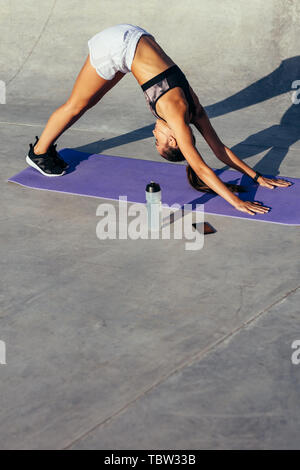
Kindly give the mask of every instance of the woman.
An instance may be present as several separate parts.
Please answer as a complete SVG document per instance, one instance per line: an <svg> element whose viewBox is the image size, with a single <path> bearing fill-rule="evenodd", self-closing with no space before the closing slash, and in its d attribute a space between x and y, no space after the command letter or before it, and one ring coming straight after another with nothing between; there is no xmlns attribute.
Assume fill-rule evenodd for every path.
<svg viewBox="0 0 300 470"><path fill-rule="evenodd" d="M185 76L177 65L165 53L157 43L152 35L140 27L127 24L121 24L106 29L92 37L88 42L89 54L77 78L71 94L67 101L52 114L40 138L36 138L35 144L30 144L30 149L26 159L27 163L47 176L62 176L68 166L60 157L53 142L68 128L81 117L83 113L100 101L102 97L120 81L126 73L132 72L141 87L151 111L157 119L154 132L156 146L160 155L171 162L187 160L187 174L190 184L197 190L217 193L234 206L237 210L251 214L268 212L268 208L257 202L243 201L233 193L242 190L241 186L224 184L204 161L195 146L195 138L189 124L193 124L201 133L219 159L226 164L252 177L258 184L272 189L276 186L285 187L292 184L281 179L266 178L253 170L236 156L219 139L197 97L189 85Z"/></svg>

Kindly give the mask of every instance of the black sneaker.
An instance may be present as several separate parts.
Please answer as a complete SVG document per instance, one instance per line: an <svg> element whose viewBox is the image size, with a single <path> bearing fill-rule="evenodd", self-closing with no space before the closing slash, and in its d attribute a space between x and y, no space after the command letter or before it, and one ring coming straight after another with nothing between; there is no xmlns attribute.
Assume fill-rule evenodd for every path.
<svg viewBox="0 0 300 470"><path fill-rule="evenodd" d="M26 158L26 163L37 170L45 176L53 177L57 176L61 176L65 174L65 171L59 163L57 159L49 149L46 153L38 155L34 154L34 145L30 143L30 149Z"/></svg>
<svg viewBox="0 0 300 470"><path fill-rule="evenodd" d="M69 166L59 155L59 154L56 149L57 145L58 144L51 144L51 145L48 150L50 152L51 152L52 157L56 160L63 170L65 170L69 168Z"/></svg>
<svg viewBox="0 0 300 470"><path fill-rule="evenodd" d="M69 166L60 156L56 149L57 145L58 144L51 144L48 150L49 153L51 154L53 158L63 170L66 170ZM35 147L39 140L38 136L36 136L36 142L32 145Z"/></svg>

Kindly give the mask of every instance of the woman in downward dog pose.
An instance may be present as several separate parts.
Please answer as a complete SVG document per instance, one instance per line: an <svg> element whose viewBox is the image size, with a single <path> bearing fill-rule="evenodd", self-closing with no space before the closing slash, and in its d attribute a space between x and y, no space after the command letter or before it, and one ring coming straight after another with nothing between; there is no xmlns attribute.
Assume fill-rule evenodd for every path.
<svg viewBox="0 0 300 470"><path fill-rule="evenodd" d="M99 102L103 96L119 82L125 74L131 72L141 87L150 110L157 119L154 131L156 149L162 157L173 162L187 160L187 176L190 183L196 190L217 193L238 210L250 214L265 213L270 209L257 202L243 201L234 193L242 191L242 187L222 182L214 172L204 161L195 146L195 137L190 127L191 123L198 129L213 151L217 158L229 166L251 177L260 185L272 189L276 186L288 187L291 183L282 179L267 178L252 169L242 161L222 143L212 126L205 111L181 70L161 48L150 33L140 27L127 24L121 24L106 29L92 37L88 42L89 54L77 78L70 96L67 101L52 114L40 138L36 137L35 145L30 144L30 149L26 158L27 163L47 176L62 176L68 167L58 154L54 141L89 109Z"/></svg>

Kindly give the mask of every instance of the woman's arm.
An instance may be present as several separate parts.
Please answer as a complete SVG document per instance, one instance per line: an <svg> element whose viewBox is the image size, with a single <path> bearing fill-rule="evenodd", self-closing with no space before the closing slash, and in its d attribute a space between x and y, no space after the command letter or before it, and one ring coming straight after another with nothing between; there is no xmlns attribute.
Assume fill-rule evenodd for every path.
<svg viewBox="0 0 300 470"><path fill-rule="evenodd" d="M210 121L203 107L201 106L194 118L192 122L202 135L218 159L227 165L253 178L255 177L256 173L254 170L237 157L229 148L225 146L216 133L210 122Z"/></svg>
<svg viewBox="0 0 300 470"><path fill-rule="evenodd" d="M226 146L222 143L211 124L206 112L197 99L197 110L192 122L202 135L218 159L227 165L253 178L256 176L256 171L254 170L241 160ZM258 176L257 182L261 185L272 189L276 186L280 186L283 187L288 186L292 183L281 179L267 178L263 176Z"/></svg>
<svg viewBox="0 0 300 470"><path fill-rule="evenodd" d="M243 162L232 152L222 142L215 131L209 119L205 110L202 105L201 105L197 96L190 86L189 88L194 102L195 108L195 114L191 122L197 129L202 135L210 147L213 151L217 158L227 165L242 172L248 174L251 178L255 178L256 172Z"/></svg>
<svg viewBox="0 0 300 470"><path fill-rule="evenodd" d="M253 215L257 212L264 213L268 211L269 209L256 202L244 201L240 200L235 194L231 192L221 180L217 176L214 172L205 162L193 144L192 132L188 124L183 120L184 113L178 112L178 107L171 112L170 112L167 120L168 124L173 131L179 147L182 153L199 178L218 194L238 210L249 213Z"/></svg>

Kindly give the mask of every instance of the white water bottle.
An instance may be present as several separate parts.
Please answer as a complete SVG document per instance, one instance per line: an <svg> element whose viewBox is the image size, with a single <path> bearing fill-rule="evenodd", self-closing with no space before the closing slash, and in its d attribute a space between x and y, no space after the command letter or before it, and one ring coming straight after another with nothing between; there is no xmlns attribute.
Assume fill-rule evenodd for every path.
<svg viewBox="0 0 300 470"><path fill-rule="evenodd" d="M148 216L148 230L153 231L158 231L161 229L162 219L162 212L161 193L161 189L158 183L151 181L146 187L146 196Z"/></svg>

